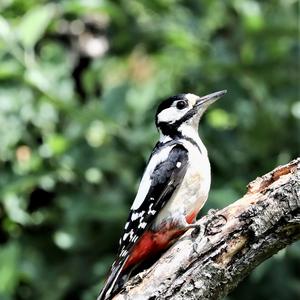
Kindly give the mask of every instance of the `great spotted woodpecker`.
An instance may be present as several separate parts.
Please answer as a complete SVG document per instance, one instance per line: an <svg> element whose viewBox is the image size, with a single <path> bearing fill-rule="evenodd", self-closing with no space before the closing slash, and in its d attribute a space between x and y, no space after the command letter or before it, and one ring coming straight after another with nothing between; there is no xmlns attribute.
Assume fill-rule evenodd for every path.
<svg viewBox="0 0 300 300"><path fill-rule="evenodd" d="M143 176L136 196L131 208L121 239L117 258L113 264L104 286L97 300L103 300L110 299L129 277L132 270L143 261L167 248L176 238L188 229L197 227L193 222L206 201L209 193L211 178L210 165L206 149L198 134L198 127L200 119L207 107L226 93L226 90L201 97L191 94L181 94L168 98L159 105L156 115L156 125L160 133L160 140L153 149Z"/></svg>

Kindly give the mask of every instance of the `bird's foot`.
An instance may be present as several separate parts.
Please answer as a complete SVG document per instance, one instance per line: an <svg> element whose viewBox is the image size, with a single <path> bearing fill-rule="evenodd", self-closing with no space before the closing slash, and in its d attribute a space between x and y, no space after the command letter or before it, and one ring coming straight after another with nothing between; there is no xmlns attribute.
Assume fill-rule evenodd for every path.
<svg viewBox="0 0 300 300"><path fill-rule="evenodd" d="M193 243L192 248L193 246L193 252L198 255L201 253L197 250L200 249L201 249L204 244L206 243L206 239L204 237L205 228L203 225L197 224L192 224L194 225L193 227L194 229L191 234L191 238L193 239ZM197 242L196 240L197 237Z"/></svg>
<svg viewBox="0 0 300 300"><path fill-rule="evenodd" d="M201 239L204 233L204 229L205 230L204 226L203 226L199 224L193 224L193 227L191 228L195 228L194 229L191 234L191 237L194 239L200 236Z"/></svg>

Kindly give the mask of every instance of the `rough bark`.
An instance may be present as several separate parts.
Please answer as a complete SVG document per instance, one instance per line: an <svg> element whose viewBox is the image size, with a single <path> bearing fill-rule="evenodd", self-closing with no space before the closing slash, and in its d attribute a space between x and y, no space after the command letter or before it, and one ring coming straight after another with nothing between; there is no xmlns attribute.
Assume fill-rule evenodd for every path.
<svg viewBox="0 0 300 300"><path fill-rule="evenodd" d="M247 193L240 199L223 209L216 211L210 211L207 216L202 218L197 222L205 228L204 234L193 239L191 230L186 233L150 268L131 279L113 300L174 299L221 299L236 287L238 283L254 269L259 264L277 252L300 238L300 157L285 166L281 166L263 176L258 178L249 184Z"/></svg>

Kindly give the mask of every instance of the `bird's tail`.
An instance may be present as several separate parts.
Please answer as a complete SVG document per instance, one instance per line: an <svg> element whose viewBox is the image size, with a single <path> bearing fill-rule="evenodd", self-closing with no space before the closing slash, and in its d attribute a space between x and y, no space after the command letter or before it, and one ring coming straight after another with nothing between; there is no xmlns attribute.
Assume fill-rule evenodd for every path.
<svg viewBox="0 0 300 300"><path fill-rule="evenodd" d="M125 280L125 279L121 278L123 277L122 270L127 260L128 259L126 259L119 262L115 262L112 267L109 275L105 282L104 286L101 291L98 297L97 296L97 300L106 300L111 299L111 298L116 290L120 287Z"/></svg>

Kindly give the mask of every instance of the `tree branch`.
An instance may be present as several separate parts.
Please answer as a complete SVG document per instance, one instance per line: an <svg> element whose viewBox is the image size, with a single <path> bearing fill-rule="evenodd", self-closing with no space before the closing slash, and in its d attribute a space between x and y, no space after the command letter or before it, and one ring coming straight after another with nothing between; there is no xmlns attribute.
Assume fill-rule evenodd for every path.
<svg viewBox="0 0 300 300"><path fill-rule="evenodd" d="M284 166L280 166L264 176L258 178L249 184L247 193L240 199L222 210L210 212L197 222L205 227L205 234L194 239L191 236L191 230L185 234L150 268L131 279L113 300L191 299L221 299L236 287L241 280L245 277L259 264L277 252L300 238L300 157Z"/></svg>

